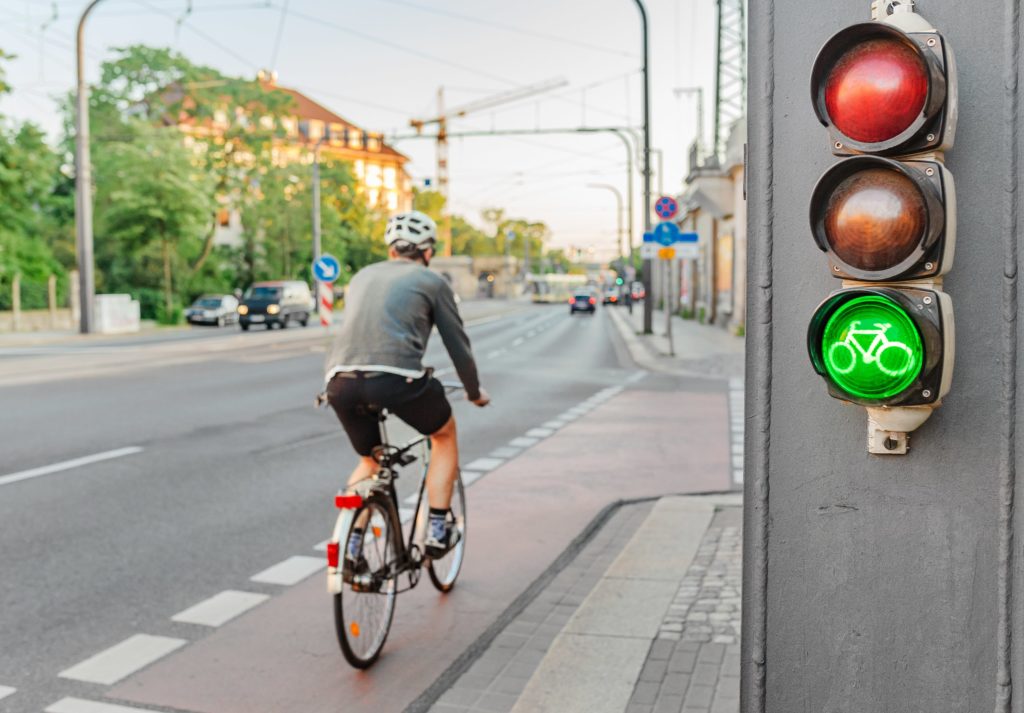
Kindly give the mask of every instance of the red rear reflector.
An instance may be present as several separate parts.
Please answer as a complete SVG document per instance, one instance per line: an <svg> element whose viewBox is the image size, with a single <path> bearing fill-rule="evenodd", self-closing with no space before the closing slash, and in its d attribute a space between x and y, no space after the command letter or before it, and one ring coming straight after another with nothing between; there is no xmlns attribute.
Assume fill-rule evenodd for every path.
<svg viewBox="0 0 1024 713"><path fill-rule="evenodd" d="M361 496L357 494L345 495L340 494L336 495L335 502L336 507L340 509L355 509L361 507L363 503L363 500Z"/></svg>
<svg viewBox="0 0 1024 713"><path fill-rule="evenodd" d="M335 542L331 542L327 544L327 556L328 566L334 568L338 568L340 547L339 543Z"/></svg>

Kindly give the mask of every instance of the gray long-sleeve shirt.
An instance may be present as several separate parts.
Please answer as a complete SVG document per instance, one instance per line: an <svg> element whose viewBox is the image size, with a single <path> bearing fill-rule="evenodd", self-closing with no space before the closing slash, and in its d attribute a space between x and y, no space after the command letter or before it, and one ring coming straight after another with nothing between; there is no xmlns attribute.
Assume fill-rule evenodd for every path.
<svg viewBox="0 0 1024 713"><path fill-rule="evenodd" d="M469 339L465 332L451 288L445 280L419 263L404 258L371 264L358 272L348 286L341 328L326 363L327 374L340 367L347 369L386 367L412 372L423 371L422 360L432 328L436 326L470 399L479 398L479 381Z"/></svg>

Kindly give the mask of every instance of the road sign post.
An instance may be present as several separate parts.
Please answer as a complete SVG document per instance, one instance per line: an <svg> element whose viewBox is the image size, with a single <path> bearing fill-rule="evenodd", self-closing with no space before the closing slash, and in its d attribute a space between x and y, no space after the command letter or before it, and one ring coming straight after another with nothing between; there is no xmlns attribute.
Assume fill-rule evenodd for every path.
<svg viewBox="0 0 1024 713"><path fill-rule="evenodd" d="M315 259L312 265L312 270L317 286L317 309L320 315L321 326L329 327L333 321L334 283L340 275L340 262L330 254L325 254Z"/></svg>

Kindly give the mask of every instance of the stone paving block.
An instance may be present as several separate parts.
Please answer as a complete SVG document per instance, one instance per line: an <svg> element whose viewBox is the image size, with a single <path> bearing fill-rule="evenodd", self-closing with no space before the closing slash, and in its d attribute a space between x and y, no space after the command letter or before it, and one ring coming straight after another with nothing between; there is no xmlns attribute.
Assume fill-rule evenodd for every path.
<svg viewBox="0 0 1024 713"><path fill-rule="evenodd" d="M507 713L512 710L517 700L517 696L504 693L487 693L479 699L473 707L473 712L494 713Z"/></svg>
<svg viewBox="0 0 1024 713"><path fill-rule="evenodd" d="M518 696L525 688L529 679L526 677L517 677L509 675L502 675L495 679L489 688L489 692L496 692L508 694L512 694Z"/></svg>
<svg viewBox="0 0 1024 713"><path fill-rule="evenodd" d="M701 708L706 709L710 708L714 694L714 688L711 686L695 685L691 685L685 697L685 706L692 708Z"/></svg>
<svg viewBox="0 0 1024 713"><path fill-rule="evenodd" d="M653 660L668 660L673 652L674 646L672 642L667 640L655 640L652 645L649 654L649 658Z"/></svg>
<svg viewBox="0 0 1024 713"><path fill-rule="evenodd" d="M467 713L470 709L463 706L455 706L447 704L437 703L429 709L429 713Z"/></svg>
<svg viewBox="0 0 1024 713"><path fill-rule="evenodd" d="M653 709L653 713L679 713L682 709L684 699L682 695L670 694L662 694L659 698Z"/></svg>
<svg viewBox="0 0 1024 713"><path fill-rule="evenodd" d="M662 694L685 694L690 684L690 675L683 673L675 673L669 672L664 677L661 688Z"/></svg>
<svg viewBox="0 0 1024 713"><path fill-rule="evenodd" d="M668 664L668 660L654 660L649 657L640 674L640 681L661 682L665 676Z"/></svg>
<svg viewBox="0 0 1024 713"><path fill-rule="evenodd" d="M720 664L725 654L725 646L720 644L712 644L703 645L700 649L697 661L700 663L709 663Z"/></svg>
<svg viewBox="0 0 1024 713"><path fill-rule="evenodd" d="M627 707L625 713L652 713L653 709L653 706L644 704L630 703Z"/></svg>
<svg viewBox="0 0 1024 713"><path fill-rule="evenodd" d="M718 700L714 701L710 710L710 713L739 713L739 698L734 699L724 700Z"/></svg>
<svg viewBox="0 0 1024 713"><path fill-rule="evenodd" d="M693 671L696 660L696 652L676 650L670 659L667 670L671 672L676 672L689 673Z"/></svg>
<svg viewBox="0 0 1024 713"><path fill-rule="evenodd" d="M698 663L694 668L691 680L693 685L714 687L717 683L719 676L720 667L715 664L704 664Z"/></svg>
<svg viewBox="0 0 1024 713"><path fill-rule="evenodd" d="M481 690L476 690L461 688L452 688L444 693L438 700L438 703L454 706L462 706L467 707L472 705L479 699L482 694Z"/></svg>

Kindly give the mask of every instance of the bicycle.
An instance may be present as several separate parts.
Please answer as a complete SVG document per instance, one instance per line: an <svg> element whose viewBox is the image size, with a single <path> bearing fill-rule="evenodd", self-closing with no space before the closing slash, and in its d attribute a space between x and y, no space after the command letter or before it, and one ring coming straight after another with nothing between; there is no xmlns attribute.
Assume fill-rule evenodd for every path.
<svg viewBox="0 0 1024 713"><path fill-rule="evenodd" d="M430 454L430 437L419 436L400 446L390 445L386 427L387 409L376 409L382 442L371 454L381 467L372 477L359 482L336 495L335 502L340 511L332 536L327 545L328 571L328 591L333 595L335 628L341 650L349 664L358 669L368 668L378 659L389 632L398 594L417 586L424 563L434 586L444 594L453 588L463 561L466 539L466 508L464 487L459 473L453 490L449 521L458 533L458 540L442 558L432 559L426 556L422 545L428 518L428 507L424 494ZM415 510L405 540L396 485L397 469L411 465L419 459L423 464ZM349 556L349 544L357 527L362 531L355 558ZM462 389L462 384L443 382L447 394ZM408 586L400 590L399 584L402 577L408 577Z"/></svg>
<svg viewBox="0 0 1024 713"><path fill-rule="evenodd" d="M864 364L875 364L882 373L893 378L904 374L914 361L913 352L905 343L888 340L885 334L892 325L888 323L875 323L875 329L857 329L861 320L856 320L851 323L845 339L830 346L829 356L836 371L841 374L847 374L857 365L857 353L859 352ZM855 335L865 335L874 337L867 350L855 339ZM893 358L889 359L890 367L883 364L883 356L888 350L895 350ZM849 365L843 366L844 360Z"/></svg>

